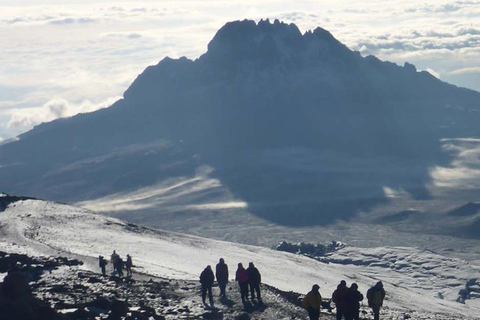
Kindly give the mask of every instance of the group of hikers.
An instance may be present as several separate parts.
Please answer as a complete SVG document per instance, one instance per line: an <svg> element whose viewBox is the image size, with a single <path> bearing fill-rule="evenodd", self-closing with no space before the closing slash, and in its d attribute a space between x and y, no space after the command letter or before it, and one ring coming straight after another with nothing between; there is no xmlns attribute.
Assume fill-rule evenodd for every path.
<svg viewBox="0 0 480 320"><path fill-rule="evenodd" d="M360 307L360 303L364 298L363 294L358 291L358 285L353 282L349 288L346 281L342 280L333 293L331 301L335 303L336 309L336 319L355 320L359 320ZM216 278L220 291L220 296L226 299L226 287L229 280L229 272L228 267L223 258L220 258L214 273L210 265L206 266L200 275L202 303L207 306L206 301L207 293L209 299L210 307L214 309L214 301L212 291L213 284ZM239 286L241 300L244 305L249 298L249 294L252 301L257 298L260 303L262 299L260 287L261 281L261 274L251 261L246 270L240 262L235 273L235 280ZM320 288L318 284L314 284L311 291L307 293L303 300L303 307L307 310L310 320L318 320L320 315L320 310L322 306L322 297L319 290ZM379 320L379 313L385 297L385 291L383 287L383 283L379 281L367 291L367 295L368 305L372 310L374 314L374 320ZM110 261L113 266L112 273L123 277L123 268L126 268L127 276L132 276L132 258L128 253L125 261L113 250ZM99 255L99 265L103 275L106 275L106 266L108 263L104 257Z"/></svg>
<svg viewBox="0 0 480 320"><path fill-rule="evenodd" d="M111 255L110 261L112 264L112 274L117 273L119 277L125 276L123 271L125 267L127 276L132 276L132 269L133 265L132 258L128 253L125 260L125 261L117 254L114 249ZM99 266L103 275L106 276L106 266L108 263L106 259L101 255L99 255Z"/></svg>
<svg viewBox="0 0 480 320"><path fill-rule="evenodd" d="M209 264L202 272L200 276L200 281L202 289L202 301L205 306L207 293L208 293L210 307L214 307L212 288L216 277L220 290L220 296L226 298L226 286L229 280L229 274L228 267L223 258L220 258L219 263L216 265L215 274ZM235 281L237 281L239 286L242 303L244 303L248 300L250 292L251 301L255 299L255 295L258 300L261 301L261 290L260 292L261 275L257 268L254 265L251 261L247 269L244 268L242 263L238 263L238 267L235 274Z"/></svg>
<svg viewBox="0 0 480 320"><path fill-rule="evenodd" d="M359 320L360 308L360 303L364 298L363 294L358 291L358 285L353 282L349 288L343 279L332 294L332 302L334 302L336 307L336 320ZM210 307L213 308L214 304L212 292L212 287L216 277L220 290L220 297L226 297L226 286L229 280L229 275L228 266L222 257L216 267L214 273L210 264L205 268L200 275L202 301L205 306L207 294L210 302ZM259 301L261 301L261 293L260 289L261 279L261 274L251 261L247 269L243 267L242 263L238 263L238 267L235 276L235 280L238 283L242 302L245 304L249 297L249 292L252 302L255 298L255 294ZM303 306L307 310L310 320L318 320L320 315L320 310L322 306L322 297L319 291L319 285L315 284L303 299ZM368 304L374 314L374 320L379 320L379 313L385 297L385 291L383 287L383 283L379 281L367 291L367 296Z"/></svg>
<svg viewBox="0 0 480 320"><path fill-rule="evenodd" d="M358 284L352 283L349 289L346 283L343 279L332 294L332 300L335 304L336 308L336 319L341 320L342 316L346 320L359 320L360 302L365 298L358 290ZM318 320L320 315L320 309L322 305L322 298L319 290L320 288L316 283L305 297L303 301L303 305L307 310L310 320ZM383 304L383 301L385 297L385 291L383 287L383 283L379 281L367 291L367 297L368 305L372 310L374 314L374 320L379 320L380 309Z"/></svg>

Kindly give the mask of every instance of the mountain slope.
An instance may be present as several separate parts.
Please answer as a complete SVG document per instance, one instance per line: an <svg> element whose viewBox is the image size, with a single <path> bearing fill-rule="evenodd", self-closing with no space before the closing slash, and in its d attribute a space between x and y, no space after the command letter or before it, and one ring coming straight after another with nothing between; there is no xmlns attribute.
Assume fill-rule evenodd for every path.
<svg viewBox="0 0 480 320"><path fill-rule="evenodd" d="M230 210L281 225L294 226L329 225L338 220L350 220L379 206L388 206L392 201L385 190L396 190L417 201L441 200L451 203L448 191L439 196L429 186L436 187L432 169L448 166L455 156L444 149L444 139L479 138L480 93L447 84L407 63L403 67L371 57L362 57L339 42L327 31L320 28L302 35L296 26L275 22L236 21L226 24L209 43L207 52L196 60L164 58L158 65L148 67L125 92L124 97L110 108L41 125L20 136L19 140L0 146L0 190L60 201L77 202L153 225L164 220L180 228L185 216L192 218L205 212L204 221L210 221L218 210ZM477 237L474 233L463 232L473 224L469 221L457 233ZM465 202L473 202L471 193L466 192L460 198ZM145 201L138 207L139 191L146 191L141 195ZM449 233L448 227L440 226L436 232Z"/></svg>
<svg viewBox="0 0 480 320"><path fill-rule="evenodd" d="M477 280L471 281L478 273L479 267L458 259L452 259L436 254L412 248L386 248L364 249L349 247L327 256L323 262L297 255L264 248L219 241L146 228L116 219L108 218L79 208L37 200L21 200L10 204L0 215L0 230L3 240L0 244L1 251L28 253L32 255L67 255L86 262L85 268L98 271L96 258L100 254L107 255L115 249L122 257L129 252L134 260L135 270L147 275L183 280L195 280L206 265L214 265L221 256L228 263L233 274L236 263L253 261L262 274L263 283L274 286L282 290L306 293L313 283L320 283L322 295L327 298L342 279L357 283L362 293L378 280L384 281L387 292L386 306L398 314L409 308L420 314L447 318L452 315L475 316L480 308L480 304ZM465 288L467 281L470 292L464 304L457 302L459 291Z"/></svg>

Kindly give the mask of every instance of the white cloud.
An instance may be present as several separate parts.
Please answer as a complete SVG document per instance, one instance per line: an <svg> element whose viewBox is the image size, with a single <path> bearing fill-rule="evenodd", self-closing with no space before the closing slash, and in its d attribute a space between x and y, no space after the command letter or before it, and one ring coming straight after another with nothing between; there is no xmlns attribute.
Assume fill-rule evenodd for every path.
<svg viewBox="0 0 480 320"><path fill-rule="evenodd" d="M454 70L450 72L449 73L453 75L463 74L474 73L480 73L480 67L471 67L467 68L463 68Z"/></svg>
<svg viewBox="0 0 480 320"><path fill-rule="evenodd" d="M395 189L385 186L384 185L383 190L384 194L386 198L391 198L389 199L398 198L402 198L404 199L411 198L411 196L409 193L402 189Z"/></svg>
<svg viewBox="0 0 480 320"><path fill-rule="evenodd" d="M424 71L430 72L429 73L439 79L441 79L441 76L439 72L437 72L434 70L430 68L428 68Z"/></svg>
<svg viewBox="0 0 480 320"><path fill-rule="evenodd" d="M453 156L453 160L448 167L437 166L431 169L430 173L435 187L452 189L456 190L461 189L476 189L480 188L480 139L468 138L462 139L444 139L441 141L443 144L443 150Z"/></svg>
<svg viewBox="0 0 480 320"><path fill-rule="evenodd" d="M443 167L436 167L432 170L431 174L434 179L434 183L436 187L455 189L455 190L464 189L478 189L480 186L479 179L480 181L480 169L475 169L463 167L455 167L451 168Z"/></svg>
<svg viewBox="0 0 480 320"><path fill-rule="evenodd" d="M88 23L92 23L96 21L95 19L89 18L65 18L61 19L54 19L49 21L50 24L62 25L67 24L75 24L75 23L79 24Z"/></svg>
<svg viewBox="0 0 480 320"><path fill-rule="evenodd" d="M95 111L99 109L107 107L111 105L121 97L113 97L96 104L95 104L88 100L86 100L79 104L73 104L62 98L56 98L49 101L39 108L27 108L10 110L10 119L8 122L7 127L12 128L18 128L23 129L32 127L43 122L48 122L58 118L70 117L80 113L86 113Z"/></svg>
<svg viewBox="0 0 480 320"><path fill-rule="evenodd" d="M115 194L93 200L77 203L77 205L99 212L130 211L142 210L156 208L161 206L167 210L218 210L240 208L247 208L247 203L234 199L228 191L224 201L216 203L198 203L189 205L179 204L179 199L189 196L214 190L222 190L224 187L219 180L209 177L209 175L214 169L208 166L204 166L197 169L194 177L184 177L174 178L140 189L129 192Z"/></svg>

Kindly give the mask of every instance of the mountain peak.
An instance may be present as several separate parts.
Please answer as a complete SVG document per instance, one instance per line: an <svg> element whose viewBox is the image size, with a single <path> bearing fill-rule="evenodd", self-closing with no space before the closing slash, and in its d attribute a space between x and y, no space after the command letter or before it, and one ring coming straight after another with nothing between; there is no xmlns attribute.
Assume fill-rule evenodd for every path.
<svg viewBox="0 0 480 320"><path fill-rule="evenodd" d="M226 23L216 34L212 40L208 45L208 51L207 55L215 59L220 58L224 60L227 58L238 60L243 60L256 59L263 56L267 56L273 61L280 56L285 55L290 55L305 51L314 43L322 42L328 46L341 46L349 50L339 42L327 31L321 28L316 28L313 32L309 31L302 35L298 27L294 23L289 24L282 22L277 19L272 23L268 19L257 22L251 20L235 21Z"/></svg>
<svg viewBox="0 0 480 320"><path fill-rule="evenodd" d="M265 20L261 20L257 23L252 20L234 21L226 23L221 29L219 29L209 45L209 50L213 45L214 48L217 43L224 43L225 41L234 42L239 42L237 41L268 35L287 36L301 38L302 36L301 32L295 24L288 24L281 22L277 19L272 23L267 19Z"/></svg>

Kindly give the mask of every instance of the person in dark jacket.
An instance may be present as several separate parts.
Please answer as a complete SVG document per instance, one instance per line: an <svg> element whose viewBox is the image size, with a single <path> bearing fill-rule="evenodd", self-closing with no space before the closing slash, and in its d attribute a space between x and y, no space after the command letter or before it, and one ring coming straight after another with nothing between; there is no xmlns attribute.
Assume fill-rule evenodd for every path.
<svg viewBox="0 0 480 320"><path fill-rule="evenodd" d="M101 269L102 275L106 276L106 266L108 262L106 260L102 255L99 255L99 266Z"/></svg>
<svg viewBox="0 0 480 320"><path fill-rule="evenodd" d="M114 249L112 255L111 253L111 258L110 262L112 263L113 271L114 274L117 270L116 271L117 263L118 263L117 260L119 257L119 255L117 254L115 250Z"/></svg>
<svg viewBox="0 0 480 320"><path fill-rule="evenodd" d="M243 266L242 263L239 263L237 268L235 280L238 282L240 289L241 298L243 303L245 303L248 298L248 281L249 275L247 271Z"/></svg>
<svg viewBox="0 0 480 320"><path fill-rule="evenodd" d="M332 297L332 301L335 303L336 307L336 318L337 320L341 320L345 315L346 302L345 301L346 294L348 290L346 283L344 280L342 280L335 291L333 292Z"/></svg>
<svg viewBox="0 0 480 320"><path fill-rule="evenodd" d="M132 268L133 264L132 257L128 254L127 253L127 257L125 265L127 273L127 276L132 276Z"/></svg>
<svg viewBox="0 0 480 320"><path fill-rule="evenodd" d="M210 265L208 265L202 272L200 276L200 280L202 292L202 301L205 306L206 304L206 296L208 290L209 301L212 308L214 307L214 304L212 292L212 288L215 278L215 277Z"/></svg>
<svg viewBox="0 0 480 320"><path fill-rule="evenodd" d="M228 282L229 273L228 270L228 266L225 262L223 258L220 258L219 262L216 266L216 278L219 285L220 291L220 295L224 297L226 297L226 286Z"/></svg>
<svg viewBox="0 0 480 320"><path fill-rule="evenodd" d="M379 281L372 287L367 291L367 298L369 307L371 308L374 314L374 320L379 320L380 307L381 308L382 307L384 298L385 298L385 291L383 287L383 282Z"/></svg>
<svg viewBox="0 0 480 320"><path fill-rule="evenodd" d="M359 320L360 305L360 301L362 301L364 297L363 296L358 290L358 285L355 283L353 283L348 290L345 297L346 306L345 313L345 319L348 320Z"/></svg>
<svg viewBox="0 0 480 320"><path fill-rule="evenodd" d="M257 268L254 265L252 261L251 263L250 261L248 269L247 267L248 277L248 281L250 288L251 299L255 299L255 291L257 295L257 299L261 300L260 286L261 280L261 275Z"/></svg>
<svg viewBox="0 0 480 320"><path fill-rule="evenodd" d="M116 269L119 277L123 277L124 275L123 271L125 263L121 257L118 257L116 261Z"/></svg>
<svg viewBox="0 0 480 320"><path fill-rule="evenodd" d="M307 294L303 300L302 304L305 309L307 310L309 317L310 320L318 320L320 315L320 310L322 303L322 297L319 291L320 288L318 284L314 284L311 291L307 293Z"/></svg>

